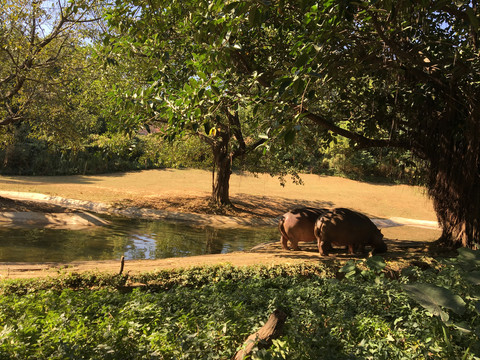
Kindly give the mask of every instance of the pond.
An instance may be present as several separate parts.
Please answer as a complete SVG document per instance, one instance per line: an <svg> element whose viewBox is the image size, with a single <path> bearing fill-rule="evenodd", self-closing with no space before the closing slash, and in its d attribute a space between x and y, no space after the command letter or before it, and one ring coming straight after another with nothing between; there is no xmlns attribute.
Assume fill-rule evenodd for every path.
<svg viewBox="0 0 480 360"><path fill-rule="evenodd" d="M278 229L274 226L268 227L232 228L194 227L185 224L160 221L150 221L108 217L111 225L104 227L96 227L91 229L73 230L38 228L18 228L0 227L0 262L66 262L82 260L116 260L124 256L126 260L139 259L157 259L162 258L225 253L250 249L258 244L279 239Z"/></svg>

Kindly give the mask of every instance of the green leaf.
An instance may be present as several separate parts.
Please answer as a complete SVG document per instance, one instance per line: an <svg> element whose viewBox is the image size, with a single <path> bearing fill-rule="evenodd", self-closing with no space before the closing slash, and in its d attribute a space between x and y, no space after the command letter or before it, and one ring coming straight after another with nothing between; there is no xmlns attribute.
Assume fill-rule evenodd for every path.
<svg viewBox="0 0 480 360"><path fill-rule="evenodd" d="M196 108L194 111L194 117L198 119L199 117L200 119L201 114L201 110L200 108Z"/></svg>
<svg viewBox="0 0 480 360"><path fill-rule="evenodd" d="M476 260L480 260L480 251L476 250L473 250L468 248L462 247L463 248L458 248L457 251L459 254L458 258L461 259L463 259L469 261Z"/></svg>
<svg viewBox="0 0 480 360"><path fill-rule="evenodd" d="M458 323L452 323L451 325L455 328L461 332L465 334L468 334L472 332L472 330L470 326L465 322L460 322Z"/></svg>
<svg viewBox="0 0 480 360"><path fill-rule="evenodd" d="M457 250L459 254L457 258L459 265L466 270L472 270L478 266L480 266L480 251L477 250L475 251L468 248L459 248Z"/></svg>
<svg viewBox="0 0 480 360"><path fill-rule="evenodd" d="M227 13L233 10L238 6L240 2L236 1L238 2L233 2L224 6L223 10L226 14Z"/></svg>
<svg viewBox="0 0 480 360"><path fill-rule="evenodd" d="M253 8L255 9L251 9L249 14L249 18L248 18L250 26L252 26L252 27L259 24L260 14L258 8Z"/></svg>
<svg viewBox="0 0 480 360"><path fill-rule="evenodd" d="M466 10L467 15L470 23L474 29L474 30L478 30L480 23L479 19L477 17L474 12L472 8L468 7Z"/></svg>
<svg viewBox="0 0 480 360"><path fill-rule="evenodd" d="M382 271L386 266L386 264L384 260L381 256L373 256L369 258L368 258L366 262L367 265L370 269L375 271L378 272Z"/></svg>
<svg viewBox="0 0 480 360"><path fill-rule="evenodd" d="M293 144L296 134L296 130L295 132L292 128L291 130L286 131L284 135L284 140L287 146Z"/></svg>
<svg viewBox="0 0 480 360"><path fill-rule="evenodd" d="M295 67L299 68L305 66L309 60L310 58L310 56L309 55L304 53L297 58L295 62Z"/></svg>
<svg viewBox="0 0 480 360"><path fill-rule="evenodd" d="M480 301L476 301L474 307L475 305L475 310L479 315L480 313Z"/></svg>
<svg viewBox="0 0 480 360"><path fill-rule="evenodd" d="M278 92L280 95L284 93L286 89L292 82L293 81L292 78L288 77L286 77L281 79L280 78L279 83Z"/></svg>
<svg viewBox="0 0 480 360"><path fill-rule="evenodd" d="M303 80L299 78L300 79L296 79L292 85L292 90L293 88L294 95L298 96L302 94L304 90L304 87L305 85Z"/></svg>
<svg viewBox="0 0 480 360"><path fill-rule="evenodd" d="M472 271L465 276L466 280L474 284L475 285L480 285L480 271Z"/></svg>
<svg viewBox="0 0 480 360"><path fill-rule="evenodd" d="M339 272L344 273L348 273L356 270L356 266L354 261L353 260L349 260L343 267L339 269Z"/></svg>
<svg viewBox="0 0 480 360"><path fill-rule="evenodd" d="M218 87L214 86L211 87L211 88L215 95L218 96L220 95L220 91Z"/></svg>
<svg viewBox="0 0 480 360"><path fill-rule="evenodd" d="M445 322L445 318L448 318L442 309L442 307L449 309L460 315L464 313L466 304L460 296L454 294L448 289L430 284L415 283L417 284L404 285L403 288L411 298L419 303L423 307L432 314L436 316L440 316Z"/></svg>
<svg viewBox="0 0 480 360"><path fill-rule="evenodd" d="M203 81L207 81L207 77L205 73L201 71L198 71L197 74L201 80L202 79Z"/></svg>

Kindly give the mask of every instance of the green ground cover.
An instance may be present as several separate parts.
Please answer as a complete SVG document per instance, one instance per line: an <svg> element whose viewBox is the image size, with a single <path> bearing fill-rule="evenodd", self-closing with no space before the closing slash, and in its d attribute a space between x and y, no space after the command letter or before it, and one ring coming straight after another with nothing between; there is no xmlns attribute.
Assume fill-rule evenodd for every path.
<svg viewBox="0 0 480 360"><path fill-rule="evenodd" d="M480 359L480 322L479 281L480 257L478 252L462 250L456 259L436 262L425 271L415 266L398 273L390 271L381 258L374 257L364 262L350 262L340 269L325 264L242 267L223 265L185 270L173 270L139 275L134 277L91 274L82 275L68 274L55 279L41 280L5 280L0 283L0 359L228 359L240 348L247 336L262 326L274 309L281 309L288 315L282 336L266 349L256 349L252 359ZM145 284L135 288L125 286L132 282Z"/></svg>

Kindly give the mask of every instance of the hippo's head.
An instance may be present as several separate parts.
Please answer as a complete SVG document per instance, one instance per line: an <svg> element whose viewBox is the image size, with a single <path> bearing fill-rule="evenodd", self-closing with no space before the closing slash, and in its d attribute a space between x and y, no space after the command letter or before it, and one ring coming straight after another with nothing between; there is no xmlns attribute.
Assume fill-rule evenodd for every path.
<svg viewBox="0 0 480 360"><path fill-rule="evenodd" d="M380 230L376 230L378 231L375 235L374 243L373 245L374 249L373 254L380 253L385 253L387 250L387 246L383 239L384 237Z"/></svg>

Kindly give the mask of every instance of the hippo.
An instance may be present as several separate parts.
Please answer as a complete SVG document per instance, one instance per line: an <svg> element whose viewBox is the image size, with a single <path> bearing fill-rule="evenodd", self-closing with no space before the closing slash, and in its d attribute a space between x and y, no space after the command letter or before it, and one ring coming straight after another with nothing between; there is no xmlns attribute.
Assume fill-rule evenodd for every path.
<svg viewBox="0 0 480 360"><path fill-rule="evenodd" d="M373 253L381 253L387 251L387 246L383 240L383 234L369 218L363 214L346 208L335 208L319 217L316 222L314 228L314 234L317 240L319 252L321 256L327 256L332 245L341 246L346 246L350 255L357 251L363 252L366 245L373 247Z"/></svg>
<svg viewBox="0 0 480 360"><path fill-rule="evenodd" d="M300 241L305 242L312 242L316 241L314 233L314 228L315 222L319 216L324 214L329 210L321 208L303 207L294 209L284 214L279 221L278 227L281 234L281 239L280 241L283 249L288 250L287 242L290 241L293 250L300 250L298 244Z"/></svg>

